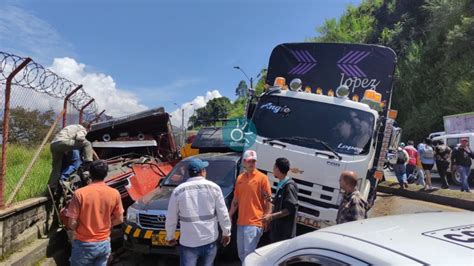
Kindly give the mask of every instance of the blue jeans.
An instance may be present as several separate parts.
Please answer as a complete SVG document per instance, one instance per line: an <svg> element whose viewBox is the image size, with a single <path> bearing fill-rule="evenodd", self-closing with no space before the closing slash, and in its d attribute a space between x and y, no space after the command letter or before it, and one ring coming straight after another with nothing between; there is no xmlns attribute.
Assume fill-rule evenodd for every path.
<svg viewBox="0 0 474 266"><path fill-rule="evenodd" d="M471 172L471 168L469 167L457 165L458 169L457 170L461 178L461 191L463 191L470 192L470 188L468 182L469 177Z"/></svg>
<svg viewBox="0 0 474 266"><path fill-rule="evenodd" d="M241 261L244 262L246 256L253 252L254 252L263 233L263 229L259 227L255 226L243 226L237 225L237 238L238 254Z"/></svg>
<svg viewBox="0 0 474 266"><path fill-rule="evenodd" d="M395 173L395 174L400 185L402 185L407 182L406 167L404 164L396 164L393 166Z"/></svg>
<svg viewBox="0 0 474 266"><path fill-rule="evenodd" d="M97 266L106 266L109 257L111 252L111 246L109 240L98 242L83 242L78 240L74 240L72 246L71 258L70 259L71 266L82 266L86 265Z"/></svg>
<svg viewBox="0 0 474 266"><path fill-rule="evenodd" d="M180 266L194 266L199 265L206 266L210 266L214 265L214 261L217 253L217 246L216 242L214 242L203 246L195 247L191 247L181 246L179 247L180 253Z"/></svg>

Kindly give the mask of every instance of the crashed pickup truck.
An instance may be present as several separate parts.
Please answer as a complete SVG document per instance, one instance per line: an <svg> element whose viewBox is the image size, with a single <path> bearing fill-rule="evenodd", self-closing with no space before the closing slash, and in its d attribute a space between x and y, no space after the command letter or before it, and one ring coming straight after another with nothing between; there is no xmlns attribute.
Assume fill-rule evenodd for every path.
<svg viewBox="0 0 474 266"><path fill-rule="evenodd" d="M126 208L157 187L161 179L169 173L180 158L179 151L176 146L169 115L163 108L157 108L127 116L93 124L87 136L99 158L105 160L109 166L109 173L104 183L116 189L120 192L124 208ZM61 182L64 196L60 206L66 206L76 189L87 184L88 177L79 171L71 176L67 182Z"/></svg>

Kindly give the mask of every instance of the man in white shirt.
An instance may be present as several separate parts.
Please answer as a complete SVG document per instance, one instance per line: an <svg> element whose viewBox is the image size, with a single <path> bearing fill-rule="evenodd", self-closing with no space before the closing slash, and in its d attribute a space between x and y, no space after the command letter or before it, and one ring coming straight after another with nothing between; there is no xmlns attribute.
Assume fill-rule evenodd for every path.
<svg viewBox="0 0 474 266"><path fill-rule="evenodd" d="M218 185L213 182L206 179L206 168L210 163L197 159L192 159L188 161L189 179L175 188L171 196L168 208L165 227L166 227L168 245L175 246L177 243L175 236L176 227L179 219L181 232L180 243L180 265L213 265L217 250L217 246L216 242L219 234L217 222L219 222L222 232L222 238L221 242L225 247L230 243L231 229L231 222L221 189Z"/></svg>
<svg viewBox="0 0 474 266"><path fill-rule="evenodd" d="M84 159L84 166L88 165L92 162L93 158L93 149L91 144L86 138L87 132L86 128L78 124L67 126L57 133L54 138L50 145L51 155L52 153L52 169L49 182L49 186L54 193L57 193L58 186L62 168L63 156L70 151L77 149L82 151L82 155Z"/></svg>

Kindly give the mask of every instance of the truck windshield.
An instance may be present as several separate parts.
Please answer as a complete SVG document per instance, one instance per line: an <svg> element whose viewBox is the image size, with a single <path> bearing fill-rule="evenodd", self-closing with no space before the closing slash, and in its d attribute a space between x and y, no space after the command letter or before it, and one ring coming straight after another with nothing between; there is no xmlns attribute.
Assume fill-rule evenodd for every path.
<svg viewBox="0 0 474 266"><path fill-rule="evenodd" d="M283 142L324 151L324 149L319 142L304 141L304 139L315 138L325 142L337 152L350 155L359 155L366 154L369 150L373 132L375 117L369 112L359 110L342 106L287 97L282 97L273 95L262 98L256 108L252 119L257 131L257 135L266 138L289 138ZM300 138L291 138L296 136Z"/></svg>
<svg viewBox="0 0 474 266"><path fill-rule="evenodd" d="M236 175L236 164L231 161L225 161L209 160L209 166L206 168L207 174L206 180L207 179L216 183L222 188L232 187L235 181ZM188 166L188 161L184 160L177 164L169 174L168 174L163 182L163 186L177 186L182 183L189 179L189 176L187 168Z"/></svg>

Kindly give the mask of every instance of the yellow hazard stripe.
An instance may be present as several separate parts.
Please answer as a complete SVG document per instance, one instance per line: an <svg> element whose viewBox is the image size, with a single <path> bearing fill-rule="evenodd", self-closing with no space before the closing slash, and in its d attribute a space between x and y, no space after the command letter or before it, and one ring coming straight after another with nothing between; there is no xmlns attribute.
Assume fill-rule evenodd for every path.
<svg viewBox="0 0 474 266"><path fill-rule="evenodd" d="M132 228L130 225L127 225L126 229L125 230L125 234L129 234Z"/></svg>
<svg viewBox="0 0 474 266"><path fill-rule="evenodd" d="M141 229L137 228L134 233L133 236L133 237L138 238L141 232Z"/></svg>
<svg viewBox="0 0 474 266"><path fill-rule="evenodd" d="M150 239L153 233L153 231L151 230L147 230L144 236L144 239Z"/></svg>

